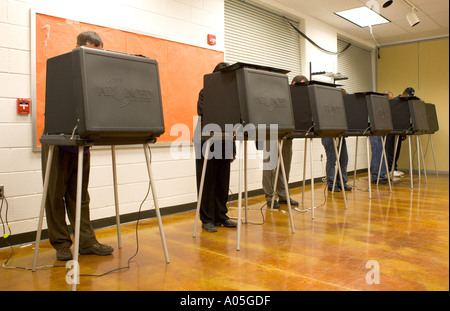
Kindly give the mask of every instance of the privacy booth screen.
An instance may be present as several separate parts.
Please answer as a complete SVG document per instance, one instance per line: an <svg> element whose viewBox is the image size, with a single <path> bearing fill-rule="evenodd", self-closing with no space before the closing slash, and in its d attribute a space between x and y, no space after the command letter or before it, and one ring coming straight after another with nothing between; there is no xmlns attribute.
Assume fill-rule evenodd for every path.
<svg viewBox="0 0 450 311"><path fill-rule="evenodd" d="M291 93L295 118L296 132L311 132L320 137L336 137L346 132L348 128L343 96L342 91L332 84L316 81L312 81L307 84L301 84L291 85Z"/></svg>
<svg viewBox="0 0 450 311"><path fill-rule="evenodd" d="M217 124L223 132L228 127L241 124L247 132L252 132L252 128L258 132L258 125L262 125L267 133L273 125L277 126L279 137L293 131L295 127L288 78L284 70L249 64L237 63L221 69L221 71L205 75L204 80L204 117L203 124Z"/></svg>
<svg viewBox="0 0 450 311"><path fill-rule="evenodd" d="M439 128L437 114L435 105L430 103L425 103L427 115L428 123L429 127L429 131L427 131L427 134L432 134L439 130Z"/></svg>
<svg viewBox="0 0 450 311"><path fill-rule="evenodd" d="M109 51L81 47L75 49L71 52L51 58L47 61L46 94L45 133L49 135L55 134L78 135L82 139L97 144L121 144L144 143L158 137L164 133L164 124L161 97L158 65L157 61L144 57Z"/></svg>

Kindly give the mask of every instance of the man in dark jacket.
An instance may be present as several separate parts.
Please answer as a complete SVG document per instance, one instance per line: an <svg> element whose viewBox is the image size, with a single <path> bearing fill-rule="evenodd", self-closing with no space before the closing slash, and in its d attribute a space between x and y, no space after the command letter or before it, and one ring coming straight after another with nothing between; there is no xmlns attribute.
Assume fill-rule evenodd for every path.
<svg viewBox="0 0 450 311"><path fill-rule="evenodd" d="M70 231L65 219L66 215L66 211L71 224L75 226L76 203L78 160L78 147L66 146L55 146L51 164L51 172L49 178L48 193L45 206L49 240L51 244L56 250L56 254L57 260L67 261L73 258L70 248L72 244L70 236ZM83 172L81 205L80 226L80 238L79 253L84 254L107 255L111 254L115 249L107 245L101 244L97 241L93 228L90 222L90 214L89 207L90 199L88 191L88 187L90 167L90 154L89 147L85 147L83 159ZM103 49L103 41L99 35L92 31L89 31L78 34L76 47L83 46L96 49ZM48 145L43 144L41 158L43 179L45 174L49 147Z"/></svg>
<svg viewBox="0 0 450 311"><path fill-rule="evenodd" d="M202 228L208 232L217 232L217 226L232 227L236 227L238 223L231 221L227 215L228 210L227 206L229 187L230 172L231 162L233 158L233 154L226 154L234 151L234 146L227 146L227 144L235 144L231 141L213 141L210 146L210 156L213 155L213 157L208 159L205 175L201 202L200 205L200 219L202 222ZM200 137L194 137L194 144L196 151L196 166L197 188L199 191L204 158L204 149L207 141ZM205 125L202 124L203 108L203 88L199 94L197 110L200 121L197 126L201 128L195 131L196 133L201 132ZM223 68L230 64L222 62L215 67L214 72L218 72ZM221 148L222 152L219 154L215 152L215 148Z"/></svg>

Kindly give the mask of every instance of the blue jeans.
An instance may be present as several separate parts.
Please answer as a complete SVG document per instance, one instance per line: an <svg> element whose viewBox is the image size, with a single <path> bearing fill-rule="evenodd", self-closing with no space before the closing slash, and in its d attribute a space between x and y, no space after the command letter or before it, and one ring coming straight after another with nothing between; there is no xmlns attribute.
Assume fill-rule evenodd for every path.
<svg viewBox="0 0 450 311"><path fill-rule="evenodd" d="M327 160L326 164L327 184L329 187L333 187L333 180L335 172L336 158L333 141L334 138L322 138L321 140L326 152ZM342 140L342 145L340 157L340 165L342 174L342 178L345 186L347 183L347 174L348 156L346 142L345 137ZM339 174L337 174L336 186L342 188L341 186Z"/></svg>
<svg viewBox="0 0 450 311"><path fill-rule="evenodd" d="M377 136L370 136L369 138L370 140L372 156L370 167L371 173L371 179L372 181L376 181L378 177L378 174L380 163L382 156L382 146L381 137ZM383 161L380 174L380 179L386 179L385 174L386 176L386 169L385 162Z"/></svg>

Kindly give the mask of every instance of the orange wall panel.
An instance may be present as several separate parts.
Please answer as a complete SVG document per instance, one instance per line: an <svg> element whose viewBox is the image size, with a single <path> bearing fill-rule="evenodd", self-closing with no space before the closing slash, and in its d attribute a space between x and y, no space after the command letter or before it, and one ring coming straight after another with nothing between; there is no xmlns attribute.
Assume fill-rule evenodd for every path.
<svg viewBox="0 0 450 311"><path fill-rule="evenodd" d="M81 32L89 30L97 32L102 38L104 42L104 49L131 54L138 54L158 60L165 128L165 133L159 138L157 142L171 142L179 138L170 136L170 128L176 124L186 124L191 131L191 138L193 131L193 116L197 115L196 109L198 94L203 85L203 76L211 72L217 63L223 61L224 57L223 52L198 47L153 37L100 26L73 21L37 13L36 18L36 126L37 140L36 145L40 146L39 140L44 128L45 96L46 62L49 58L69 52L76 46L76 37Z"/></svg>

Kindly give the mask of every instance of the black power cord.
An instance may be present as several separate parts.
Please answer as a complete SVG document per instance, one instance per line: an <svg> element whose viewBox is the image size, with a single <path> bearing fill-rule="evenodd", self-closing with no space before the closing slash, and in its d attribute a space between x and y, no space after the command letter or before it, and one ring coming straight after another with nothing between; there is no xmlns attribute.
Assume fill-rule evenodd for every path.
<svg viewBox="0 0 450 311"><path fill-rule="evenodd" d="M3 264L3 268L9 269L22 270L32 270L32 268L11 266L7 266L8 261L13 257L14 251L13 246L6 240L11 234L11 230L9 225L7 216L8 214L8 204L5 196L3 196L0 207L0 221L2 225L3 231L3 237L5 242L11 249L11 253ZM126 271L130 268L130 264L131 260L137 256L139 249L139 242L138 229L139 223L141 216L141 211L143 205L147 199L151 189L151 184L149 180L148 190L145 197L141 203L139 207L138 216L135 229L136 241L136 250L134 254L128 259L126 266L113 269L103 273L99 274L79 274L79 276L88 277L99 277L104 276L113 272L122 271ZM35 269L56 268L67 268L67 272L69 269L64 265L47 265L38 267ZM4 202L6 203L5 218L5 222L3 219L2 215L1 215L3 207ZM5 232L8 230L9 234Z"/></svg>
<svg viewBox="0 0 450 311"><path fill-rule="evenodd" d="M296 31L309 42L316 47L326 53L334 55L338 55L346 51L351 45L351 43L348 43L346 47L341 51L335 52L329 51L321 47L305 34L296 27L284 16L283 16L287 22L291 25L292 28Z"/></svg>
<svg viewBox="0 0 450 311"><path fill-rule="evenodd" d="M136 222L135 230L136 244L136 249L134 254L128 259L127 264L127 265L122 267L116 268L100 274L81 274L78 276L83 277L100 277L104 276L113 272L122 271L127 271L130 267L130 263L132 259L136 257L139 251L139 237L138 230L140 219L141 212L143 204L144 204L147 199L151 189L151 184L149 180L149 182L148 189L145 197L141 203L139 207L138 214L138 218Z"/></svg>

